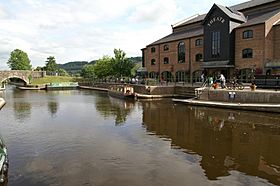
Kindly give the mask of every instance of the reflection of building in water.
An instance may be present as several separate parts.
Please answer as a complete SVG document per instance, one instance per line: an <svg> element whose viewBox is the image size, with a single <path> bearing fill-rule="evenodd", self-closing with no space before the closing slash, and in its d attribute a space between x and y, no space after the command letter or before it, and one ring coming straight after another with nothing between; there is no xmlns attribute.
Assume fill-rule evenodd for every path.
<svg viewBox="0 0 280 186"><path fill-rule="evenodd" d="M204 169L206 175L210 180L214 180L222 176L227 176L231 170L237 170L245 173L249 175L257 176L266 179L275 184L280 184L280 175L279 171L280 161L280 149L278 148L280 144L280 125L276 125L280 122L276 115L270 115L248 112L240 112L211 109L192 107L187 107L183 105L174 105L172 108L169 104L158 102L148 102L143 104L143 122L148 131L160 136L171 138L171 145L185 149L187 152L201 154L200 166Z"/></svg>
<svg viewBox="0 0 280 186"><path fill-rule="evenodd" d="M107 95L106 97L100 97L96 102L96 110L100 112L101 113L103 117L107 118L112 116L115 117L115 124L118 125L125 123L127 117L131 112L134 107L135 102L133 101L135 100L125 100L121 99L113 98L108 99Z"/></svg>

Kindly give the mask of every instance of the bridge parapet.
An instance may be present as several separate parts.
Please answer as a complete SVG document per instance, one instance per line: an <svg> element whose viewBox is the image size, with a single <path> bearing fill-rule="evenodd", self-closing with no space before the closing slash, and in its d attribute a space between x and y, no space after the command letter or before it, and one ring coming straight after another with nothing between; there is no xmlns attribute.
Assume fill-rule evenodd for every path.
<svg viewBox="0 0 280 186"><path fill-rule="evenodd" d="M40 78L44 77L46 73L43 71L36 71L20 70L9 70L5 71L0 71L0 83L7 79L12 78L17 78L21 79L27 84L29 84L29 80L30 74L33 79Z"/></svg>

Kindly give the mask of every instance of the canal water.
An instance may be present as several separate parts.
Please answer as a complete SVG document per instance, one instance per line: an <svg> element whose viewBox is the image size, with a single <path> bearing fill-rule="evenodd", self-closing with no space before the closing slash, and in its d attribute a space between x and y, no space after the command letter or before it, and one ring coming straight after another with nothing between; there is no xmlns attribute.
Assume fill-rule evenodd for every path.
<svg viewBox="0 0 280 186"><path fill-rule="evenodd" d="M109 97L106 93L102 92L82 90L64 91L22 91L9 87L3 95L7 103L0 112L0 132L6 142L10 160L9 179L8 186L54 186L58 185L67 186L142 186L229 185L280 185L280 117L276 114L271 114L198 107L192 107L180 104L174 104L171 100L159 101L126 101Z"/></svg>

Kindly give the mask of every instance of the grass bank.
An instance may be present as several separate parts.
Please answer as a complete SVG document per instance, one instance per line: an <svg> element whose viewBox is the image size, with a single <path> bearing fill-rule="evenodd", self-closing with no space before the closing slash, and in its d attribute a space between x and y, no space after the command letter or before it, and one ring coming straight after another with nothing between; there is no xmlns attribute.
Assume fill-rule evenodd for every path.
<svg viewBox="0 0 280 186"><path fill-rule="evenodd" d="M33 79L31 85L39 85L51 83L55 83L70 82L77 82L79 79L75 77L63 76L47 76L43 78Z"/></svg>

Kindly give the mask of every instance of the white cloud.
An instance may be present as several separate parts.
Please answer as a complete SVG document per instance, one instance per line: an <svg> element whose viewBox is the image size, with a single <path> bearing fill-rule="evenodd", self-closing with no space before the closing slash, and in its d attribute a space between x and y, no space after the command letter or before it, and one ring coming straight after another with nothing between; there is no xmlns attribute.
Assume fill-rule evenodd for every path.
<svg viewBox="0 0 280 186"><path fill-rule="evenodd" d="M143 4L136 7L135 10L129 18L130 21L140 23L144 22L159 23L167 23L171 21L175 18L178 8L175 0L164 0L166 1L159 0L156 0L152 1L148 1Z"/></svg>
<svg viewBox="0 0 280 186"><path fill-rule="evenodd" d="M176 0L139 0L135 1L127 0L116 1L102 0L33 0L11 0L0 2L0 69L6 67L6 62L11 51L18 48L27 52L32 62L32 66L43 66L47 57L51 55L55 56L59 63L63 63L75 60L90 60L97 59L105 55L113 55L113 48L119 48L124 49L128 56L134 56L141 55L141 49L150 43L163 37L171 32L171 24L190 16L199 12L206 13L214 2L209 0L194 1ZM221 0L216 0L217 3L224 4ZM242 0L235 0L236 2Z"/></svg>

